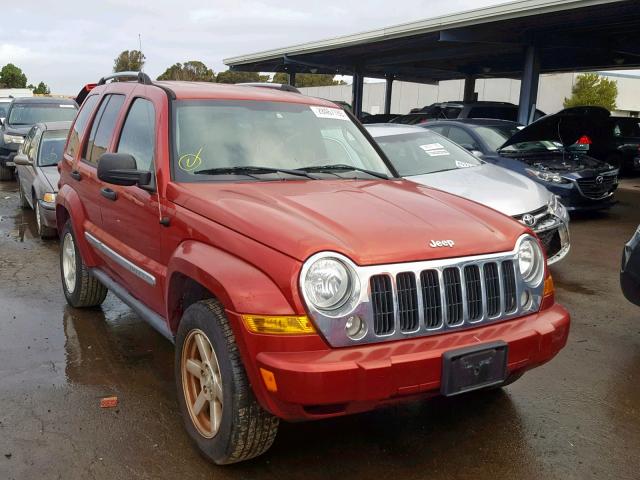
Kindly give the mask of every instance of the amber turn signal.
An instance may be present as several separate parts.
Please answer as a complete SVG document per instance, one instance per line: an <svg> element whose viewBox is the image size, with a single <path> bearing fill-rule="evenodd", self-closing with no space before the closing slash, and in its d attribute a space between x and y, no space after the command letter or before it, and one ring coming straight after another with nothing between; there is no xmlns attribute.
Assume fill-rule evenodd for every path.
<svg viewBox="0 0 640 480"><path fill-rule="evenodd" d="M551 275L550 275L546 277L544 284L543 297L547 297L553 295L554 293L554 284L553 279Z"/></svg>
<svg viewBox="0 0 640 480"><path fill-rule="evenodd" d="M299 335L316 333L315 328L307 316L271 316L249 315L242 315L246 327L250 332L264 334L284 334Z"/></svg>
<svg viewBox="0 0 640 480"><path fill-rule="evenodd" d="M267 390L271 392L277 392L277 385L274 374L270 371L260 367L260 372Z"/></svg>

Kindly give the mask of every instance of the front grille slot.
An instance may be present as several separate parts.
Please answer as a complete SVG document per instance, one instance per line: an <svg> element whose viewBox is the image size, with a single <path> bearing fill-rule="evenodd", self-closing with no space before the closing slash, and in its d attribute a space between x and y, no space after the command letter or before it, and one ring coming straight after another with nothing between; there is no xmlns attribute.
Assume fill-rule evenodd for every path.
<svg viewBox="0 0 640 480"><path fill-rule="evenodd" d="M442 319L441 296L439 277L437 270L424 270L420 275L422 291L424 318L425 326L428 328L436 328L440 326Z"/></svg>
<svg viewBox="0 0 640 480"><path fill-rule="evenodd" d="M459 268L454 267L443 269L443 278L446 302L447 320L447 324L450 326L460 324L463 320L463 302Z"/></svg>
<svg viewBox="0 0 640 480"><path fill-rule="evenodd" d="M500 313L500 283L498 273L498 267L496 263L491 262L484 265L484 274L487 304L487 313L489 317L494 317Z"/></svg>
<svg viewBox="0 0 640 480"><path fill-rule="evenodd" d="M510 260L502 262L502 273L504 293L505 313L512 313L516 308L516 285L514 267L514 262Z"/></svg>
<svg viewBox="0 0 640 480"><path fill-rule="evenodd" d="M465 267L464 271L465 277L465 285L468 315L470 321L476 321L482 318L483 314L482 301L482 292L479 265L470 265Z"/></svg>
<svg viewBox="0 0 640 480"><path fill-rule="evenodd" d="M577 182L583 195L589 198L597 199L602 197L608 193L617 186L617 176L613 175L602 175L602 180L599 184L597 180L600 177L595 177L578 179Z"/></svg>
<svg viewBox="0 0 640 480"><path fill-rule="evenodd" d="M413 272L404 272L398 274L396 278L398 305L398 312L400 328L403 332L413 331L417 329L419 324L419 318L417 292L416 279Z"/></svg>
<svg viewBox="0 0 640 480"><path fill-rule="evenodd" d="M384 335L393 332L394 328L394 303L391 279L388 275L376 275L371 277L370 281L371 295L371 300L373 308L374 331L376 335Z"/></svg>

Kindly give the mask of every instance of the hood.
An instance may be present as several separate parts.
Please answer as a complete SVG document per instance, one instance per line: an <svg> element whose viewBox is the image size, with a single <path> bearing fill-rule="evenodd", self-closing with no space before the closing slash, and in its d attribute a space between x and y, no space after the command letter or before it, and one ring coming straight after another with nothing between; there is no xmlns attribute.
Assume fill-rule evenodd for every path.
<svg viewBox="0 0 640 480"><path fill-rule="evenodd" d="M360 265L367 265L413 261L491 253L512 250L517 239L526 229L522 225L495 211L452 195L403 180L377 181L349 180L314 180L304 181L227 183L223 184L203 183L170 184L167 190L167 199L182 207L301 261L320 251L334 251L344 254ZM456 246L435 248L429 246L431 240L452 240Z"/></svg>
<svg viewBox="0 0 640 480"><path fill-rule="evenodd" d="M39 169L42 175L48 183L51 189L50 191L54 193L58 193L58 182L60 178L60 175L58 171L57 166L49 166L45 167L40 167Z"/></svg>
<svg viewBox="0 0 640 480"><path fill-rule="evenodd" d="M610 116L609 111L601 107L575 107L562 110L555 114L544 116L520 130L503 144L500 148L519 143L535 141L556 141L561 143L565 146L574 145L584 134L592 138L599 138L608 131L608 120Z"/></svg>
<svg viewBox="0 0 640 480"><path fill-rule="evenodd" d="M510 216L521 215L541 208L547 205L551 198L550 192L541 185L522 175L503 168L488 164L475 167L458 169L422 175L407 177L407 179L418 183L436 188L477 202L492 208Z"/></svg>

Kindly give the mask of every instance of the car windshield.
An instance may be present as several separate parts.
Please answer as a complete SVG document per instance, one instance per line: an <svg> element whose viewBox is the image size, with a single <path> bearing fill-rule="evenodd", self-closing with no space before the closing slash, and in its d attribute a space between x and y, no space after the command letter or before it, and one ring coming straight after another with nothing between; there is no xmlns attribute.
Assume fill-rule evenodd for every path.
<svg viewBox="0 0 640 480"><path fill-rule="evenodd" d="M360 130L341 109L280 102L201 100L184 100L176 103L174 118L174 176L177 181L191 182L196 181L227 180L238 176L261 180L273 179L274 174L285 179L316 178L336 178L341 176L341 172L351 170L368 179L376 177L363 171L367 170L382 176L393 176L384 161ZM305 170L326 173L329 175L305 174Z"/></svg>
<svg viewBox="0 0 640 480"><path fill-rule="evenodd" d="M400 175L409 176L433 173L450 170L479 166L483 163L463 148L438 134L426 130L422 132L410 133L375 137L376 140Z"/></svg>
<svg viewBox="0 0 640 480"><path fill-rule="evenodd" d="M67 130L55 130L53 131L45 131L42 138L38 154L38 165L42 167L49 166L53 166L57 165L61 158L66 141L68 132Z"/></svg>
<svg viewBox="0 0 640 480"><path fill-rule="evenodd" d="M13 105L9 113L8 124L16 126L24 126L33 125L37 123L53 122L58 121L69 121L74 119L77 110L76 106L72 104L44 103L39 104L27 103L19 103Z"/></svg>
<svg viewBox="0 0 640 480"><path fill-rule="evenodd" d="M478 126L474 127L474 131L478 134L491 150L497 150L510 138L522 128L517 125L501 125L499 126ZM562 149L562 145L554 141L543 141L532 141L513 144L501 149L501 152L513 152L524 153L528 152L555 151Z"/></svg>

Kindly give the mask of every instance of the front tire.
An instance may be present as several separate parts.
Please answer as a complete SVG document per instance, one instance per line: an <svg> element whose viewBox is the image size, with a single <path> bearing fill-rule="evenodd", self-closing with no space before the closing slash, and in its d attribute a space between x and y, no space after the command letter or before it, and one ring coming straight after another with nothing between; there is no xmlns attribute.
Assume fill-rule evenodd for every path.
<svg viewBox="0 0 640 480"><path fill-rule="evenodd" d="M67 301L72 307L79 308L94 307L102 304L109 290L101 284L96 278L92 276L89 270L84 263L77 246L75 237L70 221L67 221L62 231L61 237L60 260L60 268L63 290Z"/></svg>
<svg viewBox="0 0 640 480"><path fill-rule="evenodd" d="M212 298L193 304L186 309L179 326L176 341L175 374L179 404L186 430L205 456L217 464L228 464L243 461L260 455L270 448L276 436L279 420L261 407L255 398L245 372L232 331L221 304Z"/></svg>
<svg viewBox="0 0 640 480"><path fill-rule="evenodd" d="M42 208L39 204L35 196L33 200L36 218L37 230L39 235L41 239L48 239L53 238L56 234L56 229L44 225L42 215Z"/></svg>

